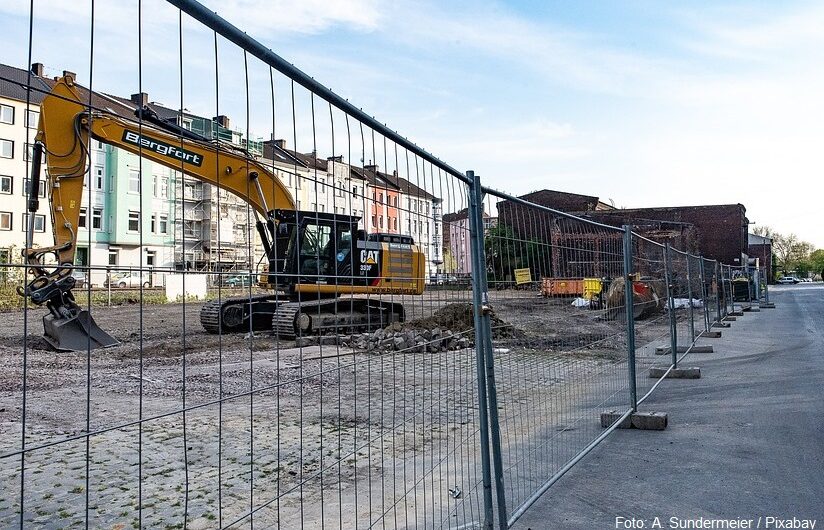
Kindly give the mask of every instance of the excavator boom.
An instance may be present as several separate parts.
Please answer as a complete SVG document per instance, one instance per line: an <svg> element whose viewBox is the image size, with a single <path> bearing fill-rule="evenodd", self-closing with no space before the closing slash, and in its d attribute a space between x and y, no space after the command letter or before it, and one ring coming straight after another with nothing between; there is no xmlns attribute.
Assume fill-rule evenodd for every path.
<svg viewBox="0 0 824 530"><path fill-rule="evenodd" d="M243 198L268 223L274 224L274 211L278 209L294 210L295 206L292 196L277 177L243 150L222 143L196 139L191 135L174 134L148 121L136 121L113 113L90 110L83 102L89 98L68 76L57 81L42 103L32 167L34 176L30 182L37 183L43 151L48 172L47 191L53 222L54 245L42 248L27 247L23 254L34 277L22 292L36 304L46 304L51 313L44 318L45 338L57 349L74 350L113 345L118 342L98 328L89 314L77 306L71 293L74 283L71 273L77 248L78 230L84 179L88 169L90 139L94 139L109 144L231 192ZM30 191L29 210L36 213L38 191L35 183ZM47 255L55 255L58 265L50 271L43 263ZM258 219L259 232L265 224Z"/></svg>

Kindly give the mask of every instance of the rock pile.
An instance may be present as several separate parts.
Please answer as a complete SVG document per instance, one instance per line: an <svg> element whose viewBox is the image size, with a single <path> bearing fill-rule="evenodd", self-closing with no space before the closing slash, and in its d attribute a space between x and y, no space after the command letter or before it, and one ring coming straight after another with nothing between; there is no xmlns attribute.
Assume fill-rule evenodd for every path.
<svg viewBox="0 0 824 530"><path fill-rule="evenodd" d="M462 302L445 305L429 316L401 323L396 323L374 332L339 336L331 335L300 337L296 340L296 346L301 347L317 345L340 345L360 350L388 352L390 351L433 352L456 350L472 347L474 343L474 317L472 304ZM521 336L523 332L493 314L490 315L492 326L492 334L495 339Z"/></svg>
<svg viewBox="0 0 824 530"><path fill-rule="evenodd" d="M301 337L296 339L296 346L301 347L317 345L339 345L360 350L385 352L398 351L404 351L421 353L426 352L431 353L469 348L474 346L467 336L439 328L430 329L404 329L402 324L396 323L384 329L380 329L375 332L336 336L332 335Z"/></svg>

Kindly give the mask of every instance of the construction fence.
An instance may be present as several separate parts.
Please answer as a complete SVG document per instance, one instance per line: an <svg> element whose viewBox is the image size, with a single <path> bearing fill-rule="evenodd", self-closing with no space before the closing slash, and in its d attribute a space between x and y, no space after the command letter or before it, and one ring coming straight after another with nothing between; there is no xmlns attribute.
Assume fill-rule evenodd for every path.
<svg viewBox="0 0 824 530"><path fill-rule="evenodd" d="M676 368L700 338L741 308L769 302L763 271L722 264L625 227L600 224L486 187L474 172L456 170L357 108L195 1L171 0L150 17L135 5L137 56L124 62L136 72L135 96L111 96L95 52L117 44L92 31L86 78L65 73L61 82L27 74L11 80L27 92L26 108L35 112L59 84L67 91L56 99L78 105L72 145L86 153L85 163L71 169L54 163L53 138L27 129L27 142L43 145L45 195L38 210L58 228L68 226L75 238L51 253L72 251L73 260L48 265L86 277L116 278L130 293L113 301L86 283L44 303L32 295L50 276L35 284L33 262L2 263L3 278L20 292L23 308L3 312L0 335L0 527L225 528L506 528L655 391L663 379L650 377L651 367ZM95 132L94 122L122 126L154 140L171 137L182 153L206 153L197 168L149 155L150 141L129 146ZM163 85L147 64L145 45L177 50L173 68L162 76L176 98L163 105L148 103L146 78ZM77 348L55 342L55 324L70 318L101 329L112 342L95 344L92 335ZM54 206L75 176L87 178L76 221ZM175 279L178 294L157 303L149 273ZM49 31L37 18L41 2L34 1L30 53ZM41 176L33 157L20 158L20 174ZM29 226L27 247L51 245ZM97 162L110 179L96 186ZM602 425L603 411L614 411L616 422ZM174 20L174 32L152 25ZM44 110L40 129L51 126Z"/></svg>

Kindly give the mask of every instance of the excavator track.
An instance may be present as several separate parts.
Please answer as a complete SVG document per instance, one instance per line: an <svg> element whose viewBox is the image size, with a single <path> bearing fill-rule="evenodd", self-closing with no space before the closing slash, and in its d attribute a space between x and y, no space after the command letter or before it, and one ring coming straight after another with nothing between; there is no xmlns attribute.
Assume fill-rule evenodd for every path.
<svg viewBox="0 0 824 530"><path fill-rule="evenodd" d="M212 334L238 332L249 332L250 318L252 318L252 330L269 330L271 325L271 316L275 306L279 305L285 298L281 295L260 295L249 297L240 297L209 301L202 306L200 314L200 321L206 331Z"/></svg>
<svg viewBox="0 0 824 530"><path fill-rule="evenodd" d="M347 333L382 328L394 322L402 322L405 317L403 305L396 303L362 299L349 299L337 298L335 299L309 300L297 302L293 301L278 305L272 317L272 331L281 338L291 339L296 337L329 333Z"/></svg>

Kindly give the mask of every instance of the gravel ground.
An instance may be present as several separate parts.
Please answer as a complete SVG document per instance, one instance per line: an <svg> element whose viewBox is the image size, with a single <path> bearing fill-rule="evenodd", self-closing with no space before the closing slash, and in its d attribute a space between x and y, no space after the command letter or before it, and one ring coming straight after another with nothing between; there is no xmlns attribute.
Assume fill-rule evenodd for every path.
<svg viewBox="0 0 824 530"><path fill-rule="evenodd" d="M40 338L43 309L2 313L0 329L0 528L19 524L21 463L25 464L24 519L27 526L62 528L86 524L96 528L182 528L184 513L188 514L188 529L227 526L255 508L254 521L266 527L368 527L383 517L388 527L456 526L480 520L480 469L474 349L432 353L355 351L338 346L295 347L293 341L280 341L265 332L257 336L205 334L199 323L200 303L144 306L130 305L92 309L99 326L122 342L118 347L86 353L53 353ZM497 327L514 331L495 334L500 415L509 476L517 487L522 467L537 453L526 445L530 433L549 427L578 437L563 441L570 449L592 435L594 427L580 428L583 411L618 398L625 375L625 342L622 320L605 320L599 312L572 308L567 300L543 299L526 292L491 293ZM408 320L428 318L445 305L470 300L469 291L438 291L404 301ZM638 325L639 344L653 343L667 331L667 320L660 315ZM25 443L29 450L21 462L24 335L28 341L25 356ZM245 517L235 527L250 526Z"/></svg>

